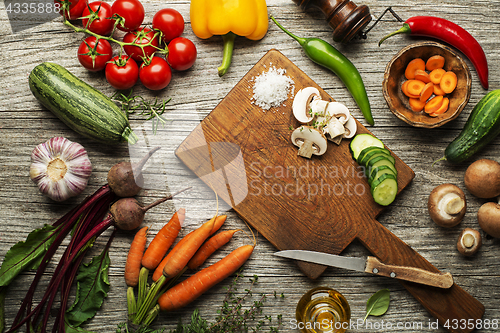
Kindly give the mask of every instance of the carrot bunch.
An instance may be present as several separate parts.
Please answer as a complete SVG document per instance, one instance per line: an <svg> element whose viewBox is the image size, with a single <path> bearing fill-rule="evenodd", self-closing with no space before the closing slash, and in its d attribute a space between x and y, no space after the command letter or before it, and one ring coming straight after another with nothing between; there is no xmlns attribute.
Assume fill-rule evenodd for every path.
<svg viewBox="0 0 500 333"><path fill-rule="evenodd" d="M201 270L196 271L211 255L229 241L238 230L228 230L217 233L226 220L227 216L217 214L212 218L180 239L174 247L170 249L177 238L185 218L185 210L181 209L174 214L170 220L157 234L146 249L147 226L138 231L130 247L125 270L125 279L128 286L127 296L129 320L132 324L148 326L158 314L160 310L169 311L178 309L193 301L212 287L237 271L251 255L255 246L255 238L253 245L241 246L219 261ZM189 269L197 272L176 285L176 281ZM148 284L149 272L153 272L152 283ZM135 286L138 290L138 295L136 300L134 293Z"/></svg>
<svg viewBox="0 0 500 333"><path fill-rule="evenodd" d="M457 85L457 77L455 73L444 69L445 58L440 55L433 55L425 61L421 58L417 58L410 61L405 70L405 76L407 80L403 82L401 87L402 91L409 99L409 105L414 112L418 112L423 111L433 117L435 117L446 112L449 106L449 98L445 96L452 93L455 89Z"/></svg>

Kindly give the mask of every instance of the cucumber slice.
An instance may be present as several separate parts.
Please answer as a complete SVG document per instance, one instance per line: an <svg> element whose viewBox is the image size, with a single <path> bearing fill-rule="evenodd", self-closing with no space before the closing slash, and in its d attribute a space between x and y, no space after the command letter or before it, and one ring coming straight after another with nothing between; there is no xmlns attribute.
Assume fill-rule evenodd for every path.
<svg viewBox="0 0 500 333"><path fill-rule="evenodd" d="M350 144L350 149L353 157L357 162L359 154L362 150L368 147L373 146L384 148L384 144L380 140L369 134L365 133L361 134L359 134L355 136L352 140Z"/></svg>
<svg viewBox="0 0 500 333"><path fill-rule="evenodd" d="M379 178L384 174L391 174L395 176L397 176L398 175L394 173L393 169L386 165L382 165L378 167L371 170L368 178L368 182L371 186L372 182Z"/></svg>
<svg viewBox="0 0 500 333"><path fill-rule="evenodd" d="M397 181L395 176L390 174L384 174L375 180L374 180L371 186L371 192L375 202L383 206L387 206L393 202L397 194L398 188Z"/></svg>
<svg viewBox="0 0 500 333"><path fill-rule="evenodd" d="M361 151L358 157L358 161L361 165L363 160L368 154L370 154L376 152L382 152L388 154L386 155L391 155L390 151L388 149L382 148L375 146L371 146L366 148Z"/></svg>
<svg viewBox="0 0 500 333"><path fill-rule="evenodd" d="M384 165L390 167L393 171L395 175L397 175L397 171L393 163L388 159L384 156L379 156L370 160L366 166L365 173L366 174L368 178L371 173L371 171L379 167Z"/></svg>
<svg viewBox="0 0 500 333"><path fill-rule="evenodd" d="M388 159L394 164L395 162L395 158L391 155L386 153L386 152L374 150L366 154L365 155L363 158L360 158L358 163L362 165L368 165L369 161L374 158L380 156L386 157Z"/></svg>

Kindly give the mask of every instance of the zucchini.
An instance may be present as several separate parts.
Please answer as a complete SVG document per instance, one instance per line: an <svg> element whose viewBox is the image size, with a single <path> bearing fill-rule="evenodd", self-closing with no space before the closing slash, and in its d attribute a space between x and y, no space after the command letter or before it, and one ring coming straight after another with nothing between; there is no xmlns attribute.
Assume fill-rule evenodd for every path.
<svg viewBox="0 0 500 333"><path fill-rule="evenodd" d="M397 194L398 189L397 180L395 176L391 174L383 174L377 179L372 182L371 187L371 192L375 202L383 206L386 206L393 202Z"/></svg>
<svg viewBox="0 0 500 333"><path fill-rule="evenodd" d="M459 163L466 160L480 150L500 134L500 89L489 92L475 105L462 131L456 139L448 145L445 151L444 159L452 163Z"/></svg>
<svg viewBox="0 0 500 333"><path fill-rule="evenodd" d="M377 138L369 134L365 133L361 134L359 134L354 137L351 142L349 146L354 160L358 161L358 158L360 154L365 148L373 146L384 148L384 144Z"/></svg>
<svg viewBox="0 0 500 333"><path fill-rule="evenodd" d="M378 152L385 153L389 155L391 155L390 151L384 148L382 148L374 146L370 146L362 150L359 155L357 161L359 164L363 164L364 158L365 160L366 155L370 154L376 151Z"/></svg>
<svg viewBox="0 0 500 333"><path fill-rule="evenodd" d="M360 160L360 164L367 165L369 164L370 160L376 157L380 157L380 156L384 157L389 160L394 164L395 163L395 159L392 155L384 153L385 152L372 152L372 153L365 155L365 157L364 158Z"/></svg>
<svg viewBox="0 0 500 333"><path fill-rule="evenodd" d="M78 133L101 142L111 144L127 140L131 144L137 143L138 138L132 130L126 116L112 100L71 73L63 67L57 64L46 62L34 67L29 76L29 87L36 99L69 127Z"/></svg>
<svg viewBox="0 0 500 333"><path fill-rule="evenodd" d="M368 179L368 183L371 185L375 180L379 178L384 174L391 174L395 176L397 176L397 175L391 167L386 165L381 165L380 167L374 168L370 171Z"/></svg>
<svg viewBox="0 0 500 333"><path fill-rule="evenodd" d="M373 158L366 166L365 173L368 178L372 170L379 167L384 165L389 167L390 168L391 168L395 175L397 175L397 171L394 164L388 159L384 157L380 156L380 157Z"/></svg>

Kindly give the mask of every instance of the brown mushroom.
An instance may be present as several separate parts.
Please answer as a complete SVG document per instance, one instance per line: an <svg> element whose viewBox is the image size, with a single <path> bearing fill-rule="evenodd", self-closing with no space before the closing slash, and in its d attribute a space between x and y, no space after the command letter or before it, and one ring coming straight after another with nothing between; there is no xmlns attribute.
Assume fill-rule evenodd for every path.
<svg viewBox="0 0 500 333"><path fill-rule="evenodd" d="M469 228L465 228L461 233L458 239L457 244L457 249L462 255L469 256L474 255L478 251L482 244L482 239L480 234L477 230Z"/></svg>
<svg viewBox="0 0 500 333"><path fill-rule="evenodd" d="M480 227L484 231L489 235L495 238L500 238L500 200L498 203L494 202L488 202L482 205L478 211L477 216Z"/></svg>
<svg viewBox="0 0 500 333"><path fill-rule="evenodd" d="M488 159L480 159L471 164L466 171L464 178L465 186L470 193L479 198L493 198L500 195L500 165L498 162Z"/></svg>
<svg viewBox="0 0 500 333"><path fill-rule="evenodd" d="M428 211L433 221L440 226L449 228L457 225L464 217L466 210L466 203L465 196L462 190L455 185L446 183L438 186L430 193L428 200Z"/></svg>

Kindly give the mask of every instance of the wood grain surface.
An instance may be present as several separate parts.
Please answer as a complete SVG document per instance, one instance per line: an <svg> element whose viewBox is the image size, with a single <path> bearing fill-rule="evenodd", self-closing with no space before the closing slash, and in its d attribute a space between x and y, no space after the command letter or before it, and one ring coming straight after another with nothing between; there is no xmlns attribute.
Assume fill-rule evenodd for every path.
<svg viewBox="0 0 500 333"><path fill-rule="evenodd" d="M368 129L380 139L407 165L415 172L415 178L398 196L395 202L376 217L381 228L361 236L342 250L342 255L365 256L373 251L384 262L395 255L385 248L376 248L364 240L376 238L378 243L395 236L414 251L440 271L450 272L461 289L486 307L478 333L498 331L500 292L499 241L483 234L483 247L472 259L461 256L456 249L456 240L464 227L479 228L476 213L485 200L476 198L466 191L467 213L460 225L449 229L438 227L427 214L427 198L433 188L448 181L464 189L463 175L471 161L481 158L499 160L500 139L496 139L470 161L455 165L444 162L431 166L432 162L442 157L445 148L459 133L475 104L486 94L471 63L466 59L472 76L471 98L459 117L444 126L433 129L415 128L396 118L388 108L382 92L382 84L385 66L399 50L412 43L429 39L395 35L379 47L378 40L402 25L388 15L370 32L365 40L358 39L347 45L335 43L331 40L332 31L318 10L303 10L290 0L267 0L268 12L293 33L305 37L318 37L329 41L349 58L362 74L371 103L376 125ZM57 219L106 182L106 173L113 164L131 158L127 145L106 146L82 137L70 130L35 100L28 88L27 76L33 67L44 61L57 62L110 97L116 91L107 84L103 73L90 73L81 67L76 57L77 49L84 36L69 30L59 18L21 32L13 33L2 1L0 7L0 62L2 66L0 85L0 168L1 205L0 258L15 243L24 239L31 230ZM191 30L189 18L189 0L143 0L146 13L145 24L150 24L154 13L162 7L176 8L187 20L184 36L193 40L198 49L198 61L188 72L174 72L168 89L154 93L137 84L133 92L148 99L172 97L165 114L168 122L156 139L169 147L160 151L156 162L167 161L168 178L151 164L147 173L164 181L143 191L138 197L139 202L149 203L189 183L198 185L174 201L152 209L144 221L155 234L178 208L186 207L187 221L182 236L215 213L215 198L210 188L202 183L175 158L174 151L181 143L269 50L276 48L334 99L345 104L363 125L363 118L346 88L334 74L310 61L296 42L271 23L267 35L259 42L237 37L231 69L220 79L216 69L222 58L222 40L218 36L205 40L198 39ZM345 296L351 307L353 326L348 332L447 332L403 285L392 279L328 267L316 280L309 279L292 261L273 256L276 247L259 234L255 252L245 266L241 293L248 277L259 275L259 282L254 288L254 295L268 295L263 314L283 316L282 332L299 332L294 325L295 308L300 297L309 289L322 285L333 287ZM389 5L404 19L418 15L432 15L450 19L470 32L483 46L489 63L490 75L490 91L500 88L498 74L500 63L498 33L500 29L500 0L451 1L385 1L365 0L375 18ZM82 195L62 203L55 203L42 196L29 178L30 154L36 145L58 135L80 143L88 150L93 166L93 172L87 188ZM125 259L133 234L119 231L111 247L110 290L102 308L84 328L97 332L114 332L117 324L126 320L125 287L123 276ZM225 287L230 283L228 279L186 308L174 313L163 313L152 327L174 329L179 319L188 321L194 309L198 309L204 318L212 322L225 296ZM6 302L7 324L11 323L33 277L28 271L9 287ZM382 287L391 290L391 305L383 317L370 317L362 325L368 298ZM220 211L228 214L227 229L245 229L244 221L227 205L221 205ZM240 234L210 259L212 263L239 245L248 243L248 237ZM151 129L151 124L137 113L130 116L133 128ZM449 307L430 289L425 297L436 300L436 307ZM102 238L88 254L97 254L106 245ZM459 304L464 309L473 312L474 304ZM451 321L450 325L460 327L463 323ZM274 291L286 297L274 298ZM56 267L49 265L49 274Z"/></svg>

